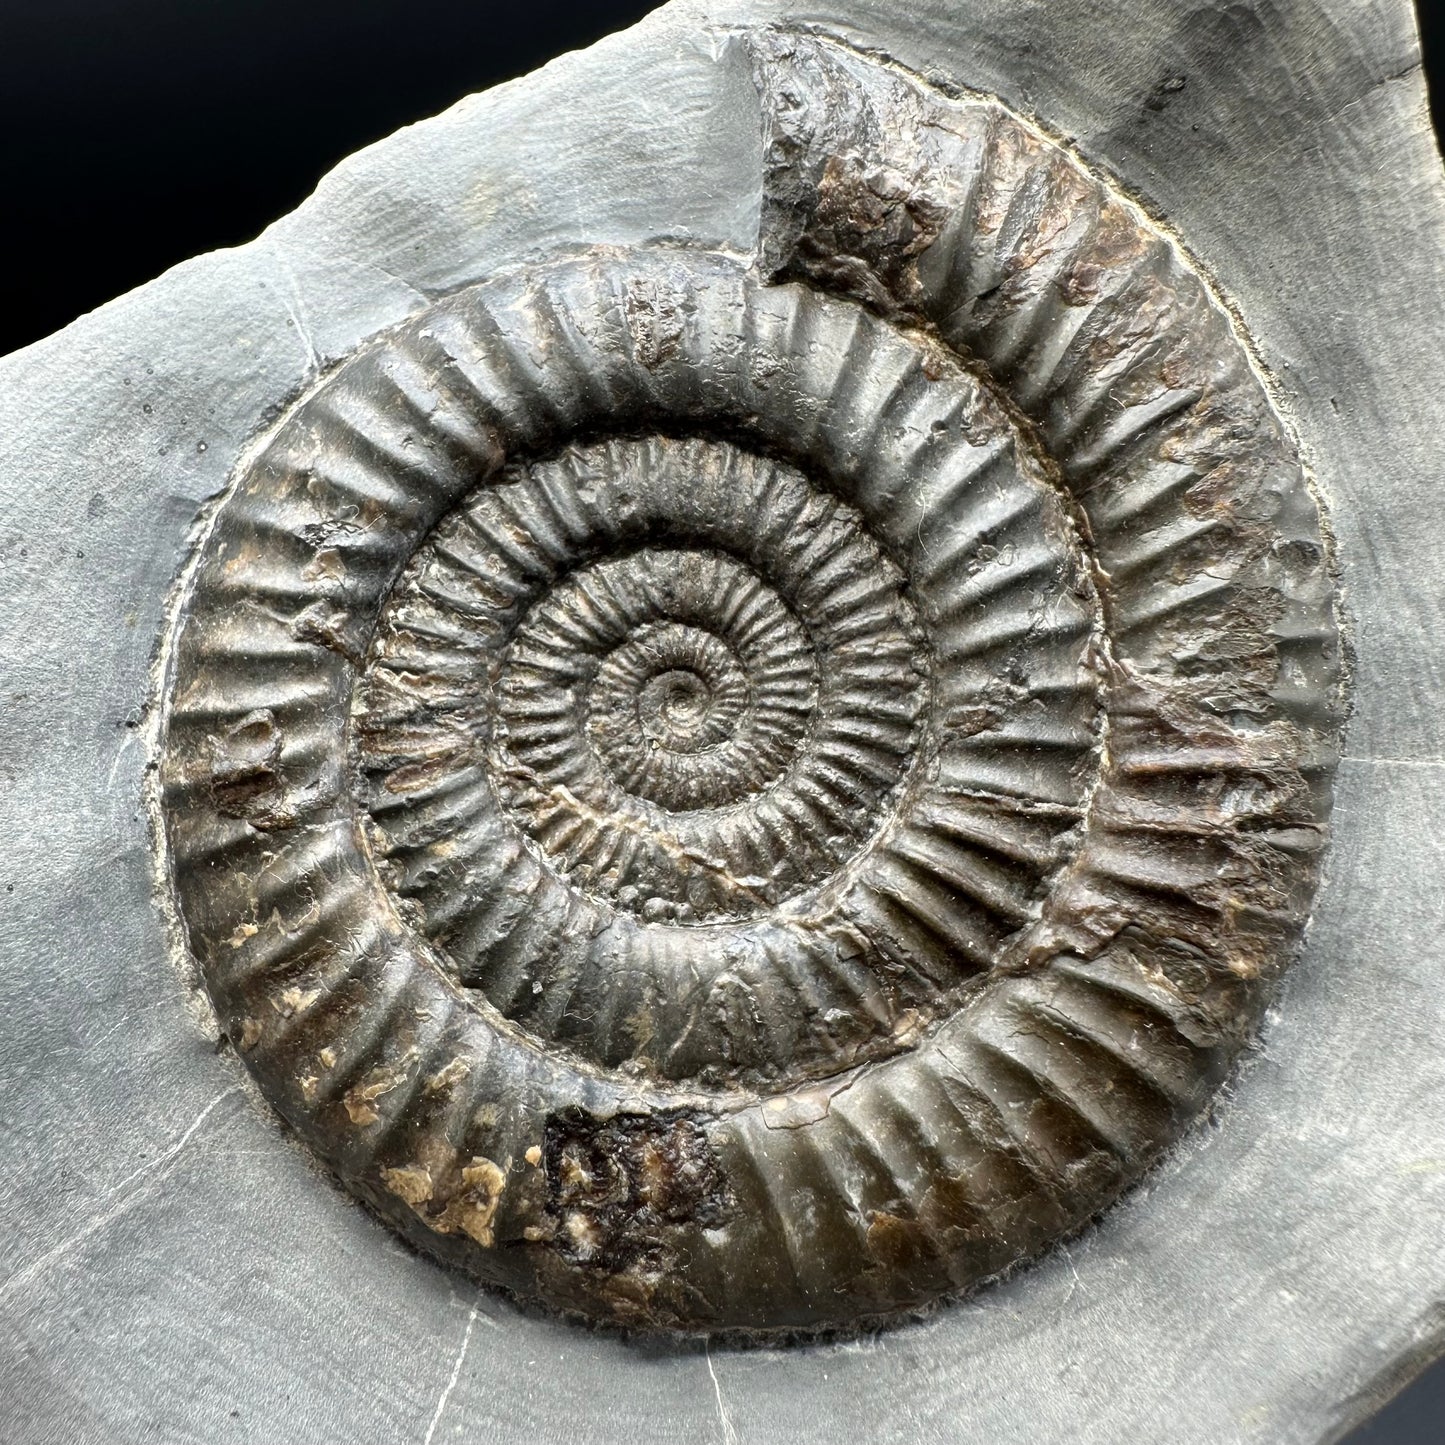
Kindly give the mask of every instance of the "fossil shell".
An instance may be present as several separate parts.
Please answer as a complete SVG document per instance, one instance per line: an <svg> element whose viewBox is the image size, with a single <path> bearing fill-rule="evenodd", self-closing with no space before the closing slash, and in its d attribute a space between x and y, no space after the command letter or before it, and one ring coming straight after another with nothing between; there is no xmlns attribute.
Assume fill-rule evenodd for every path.
<svg viewBox="0 0 1445 1445"><path fill-rule="evenodd" d="M751 258L667 245L557 256L437 301L330 373L239 467L188 576L171 643L160 788L174 900L220 1017L271 1101L352 1189L419 1246L523 1297L611 1324L762 1333L855 1326L978 1284L1088 1221L1196 1118L1252 1031L1305 920L1322 843L1340 708L1340 653L1320 518L1304 469L1232 318L1170 235L1057 142L986 97L954 96L821 36L751 35L767 158L759 250Z"/></svg>

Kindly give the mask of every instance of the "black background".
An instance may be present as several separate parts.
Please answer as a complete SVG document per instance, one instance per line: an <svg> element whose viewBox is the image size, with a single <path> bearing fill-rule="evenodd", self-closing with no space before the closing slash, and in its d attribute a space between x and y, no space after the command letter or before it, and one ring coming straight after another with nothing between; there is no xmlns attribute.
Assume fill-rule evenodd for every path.
<svg viewBox="0 0 1445 1445"><path fill-rule="evenodd" d="M0 355L27 344L193 254L246 241L301 201L325 172L354 149L448 106L461 96L531 70L553 56L631 23L656 6L653 0L337 0L0 0L0 277ZM1445 1445L1445 1370L1438 1365L1350 1439L1350 1445ZM1445 0L1421 0L1421 25L1438 133L1445 134Z"/></svg>

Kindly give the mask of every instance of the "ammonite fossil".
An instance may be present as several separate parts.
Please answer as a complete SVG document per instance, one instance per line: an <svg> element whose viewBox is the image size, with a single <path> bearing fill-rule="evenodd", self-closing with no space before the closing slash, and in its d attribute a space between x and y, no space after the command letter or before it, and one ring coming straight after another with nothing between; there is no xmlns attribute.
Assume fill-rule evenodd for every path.
<svg viewBox="0 0 1445 1445"><path fill-rule="evenodd" d="M935 87L825 36L752 33L766 180L756 253L737 256L679 244L563 252L434 302L333 369L239 466L188 575L170 648L160 796L177 911L225 1028L273 1104L354 1192L424 1250L549 1308L621 1325L721 1332L810 1331L875 1321L988 1280L1094 1217L1198 1116L1250 1035L1297 940L1316 878L1340 708L1340 651L1320 515L1301 462L1233 319L1173 237L1065 147L993 100Z"/></svg>

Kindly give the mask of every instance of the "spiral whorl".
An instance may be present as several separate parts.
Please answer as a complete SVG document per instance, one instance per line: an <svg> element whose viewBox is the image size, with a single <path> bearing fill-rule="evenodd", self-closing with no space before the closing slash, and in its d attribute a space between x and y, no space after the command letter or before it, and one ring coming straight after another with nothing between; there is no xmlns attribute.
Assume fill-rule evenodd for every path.
<svg viewBox="0 0 1445 1445"><path fill-rule="evenodd" d="M975 559L947 581L911 576L885 555L861 512L816 489L796 468L724 442L656 437L570 447L551 459L516 467L449 517L412 561L384 610L356 721L379 854L408 866L392 875L465 981L523 1024L606 1063L723 1083L736 1070L787 1080L858 1058L863 1041L890 1048L900 1021L911 1030L988 956L985 933L972 963L941 948L969 924L969 910L947 897L963 874L1001 939L1029 915L1029 896L988 898L989 866L925 818L965 799L930 774L959 752L947 735L959 725L929 684L936 648L948 652L972 633L945 620L954 588L979 570ZM931 943L876 942L888 912L939 908ZM518 896L549 902L564 920L541 937L507 923ZM416 858L440 831L449 866L417 867ZM774 1001L767 1016L737 1012L761 993ZM458 870L458 835L484 841ZM1088 646L1088 613L1074 619L1074 650ZM939 623L927 629L908 595L915 595ZM1088 713L1071 745L1088 754Z"/></svg>
<svg viewBox="0 0 1445 1445"><path fill-rule="evenodd" d="M1318 510L1299 459L1232 319L1171 238L1067 151L993 100L949 99L905 72L815 36L750 35L765 123L763 231L752 259L666 244L559 256L439 299L347 359L298 402L236 474L189 576L170 649L161 784L174 900L218 1014L270 1099L351 1188L417 1244L487 1280L566 1312L646 1328L759 1332L855 1326L975 1285L1089 1220L1196 1118L1256 1023L1299 934L1317 874L1339 718L1339 649Z"/></svg>

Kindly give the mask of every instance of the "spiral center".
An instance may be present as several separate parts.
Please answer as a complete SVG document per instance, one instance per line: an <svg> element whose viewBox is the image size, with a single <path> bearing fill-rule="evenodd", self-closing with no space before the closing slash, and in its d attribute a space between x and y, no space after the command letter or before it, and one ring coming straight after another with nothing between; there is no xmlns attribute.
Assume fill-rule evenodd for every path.
<svg viewBox="0 0 1445 1445"><path fill-rule="evenodd" d="M688 669L671 669L653 677L644 687L638 706L644 732L660 745L678 752L695 752L706 745L706 725L712 704L712 689L705 678Z"/></svg>
<svg viewBox="0 0 1445 1445"><path fill-rule="evenodd" d="M545 1038L570 1040L596 1060L647 1059L662 1075L720 1080L742 1067L781 1079L891 1048L900 1019L926 1021L958 982L990 967L1002 941L1031 918L1034 884L1054 867L1093 742L1090 682L1076 661L1090 643L1090 612L1049 580L1072 567L1065 533L1027 502L1032 482L981 485L967 468L938 461L923 490L892 487L870 516L791 466L721 441L661 437L596 443L518 465L447 519L395 589L364 687L358 733L371 817L394 861L395 890L424 904L430 929L462 981ZM398 839L417 835L431 850L413 882ZM785 1009L758 1010L782 979L797 993ZM916 553L911 577L893 558Z"/></svg>
<svg viewBox="0 0 1445 1445"><path fill-rule="evenodd" d="M674 620L648 624L629 637L600 667L591 700L591 739L605 767L631 792L641 785L633 763L651 758L659 748L682 757L695 757L735 742L747 723L751 693L746 664L732 645L702 628Z"/></svg>

